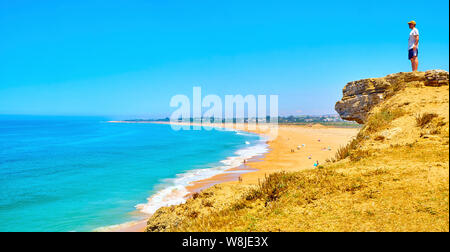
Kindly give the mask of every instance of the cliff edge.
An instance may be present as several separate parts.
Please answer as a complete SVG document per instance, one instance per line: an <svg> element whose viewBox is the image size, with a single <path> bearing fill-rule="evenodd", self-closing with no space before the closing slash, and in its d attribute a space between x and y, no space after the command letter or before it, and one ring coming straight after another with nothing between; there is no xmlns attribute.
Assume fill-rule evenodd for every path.
<svg viewBox="0 0 450 252"><path fill-rule="evenodd" d="M430 86L437 87L445 85L449 86L449 74L447 71L439 70L432 70L424 72L402 72L394 74L391 74L381 78L373 78L365 79L349 82L343 89L343 98L335 104L335 109L343 120L355 121L361 124L365 123L369 113L373 107L380 103L400 90L409 87L413 87Z"/></svg>

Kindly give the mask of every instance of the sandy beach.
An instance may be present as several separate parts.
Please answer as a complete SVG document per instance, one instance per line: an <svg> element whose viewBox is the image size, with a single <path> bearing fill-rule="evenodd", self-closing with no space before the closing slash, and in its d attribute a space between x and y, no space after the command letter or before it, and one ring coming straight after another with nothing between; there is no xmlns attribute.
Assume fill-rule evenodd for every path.
<svg viewBox="0 0 450 252"><path fill-rule="evenodd" d="M336 151L340 146L344 145L356 135L359 129L355 128L346 128L326 127L321 125L303 126L296 126L280 125L278 131L278 137L269 141L270 151L262 157L251 160L244 166L237 168L246 170L253 169L253 172L242 174L240 183L235 177L231 182L227 175L218 175L209 179L197 182L187 190L198 192L198 187L204 188L207 183L216 184L220 181L231 183L256 184L267 175L274 172L285 171L297 171L314 168L314 163L318 161L319 165L324 162L328 158L334 157ZM257 130L249 130L249 132L262 133Z"/></svg>
<svg viewBox="0 0 450 252"><path fill-rule="evenodd" d="M318 161L319 164L324 163L327 158L334 157L336 151L339 147L344 145L355 136L360 128L344 128L323 126L319 124L302 126L292 125L278 125L276 134L269 129L249 129L247 125L227 124L216 125L209 126L231 129L237 129L253 133L260 134L269 139L267 142L270 148L269 152L262 156L256 157L247 161L247 163L232 169L236 171L239 170L247 173L228 173L222 174L203 180L197 181L187 188L192 194L199 192L216 184L223 183L236 184L234 183L252 184L256 184L267 175L274 172L285 171L297 171L314 168L314 163ZM114 231L121 232L139 232L144 231L146 224L146 219L141 222L136 222L129 225L122 226ZM129 122L113 121L110 123L147 123L170 124L165 122ZM187 125L180 122L179 125Z"/></svg>

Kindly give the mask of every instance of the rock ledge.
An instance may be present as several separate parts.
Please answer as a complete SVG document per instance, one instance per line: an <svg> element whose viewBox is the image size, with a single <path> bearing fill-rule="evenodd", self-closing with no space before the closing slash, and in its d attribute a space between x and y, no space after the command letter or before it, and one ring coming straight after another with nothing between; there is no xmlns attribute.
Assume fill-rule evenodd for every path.
<svg viewBox="0 0 450 252"><path fill-rule="evenodd" d="M442 70L430 70L425 72L402 72L394 74L391 74L381 78L372 78L349 82L343 89L343 98L335 104L335 109L343 120L355 121L363 125L366 121L367 115L372 108L397 91L408 86L428 86L437 87L445 85L449 85L449 72Z"/></svg>

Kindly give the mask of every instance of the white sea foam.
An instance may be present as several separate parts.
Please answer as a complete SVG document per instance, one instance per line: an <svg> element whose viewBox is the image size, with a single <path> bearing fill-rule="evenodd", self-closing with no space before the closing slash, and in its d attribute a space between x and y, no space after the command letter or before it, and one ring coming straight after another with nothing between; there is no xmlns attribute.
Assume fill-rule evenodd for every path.
<svg viewBox="0 0 450 252"><path fill-rule="evenodd" d="M193 170L177 175L177 178L166 180L167 186L157 192L149 198L147 203L136 205L136 208L143 213L151 215L156 212L159 208L164 207L181 204L185 202L189 193L189 192L186 188L194 182L212 177L219 174L238 172L242 173L242 171L227 171L227 170L241 166L245 160L264 154L268 151L268 146L265 139L261 137L256 144L248 146L235 152L235 156L228 157L227 159L221 161L222 165L211 168ZM250 134L239 131L236 131L237 134Z"/></svg>

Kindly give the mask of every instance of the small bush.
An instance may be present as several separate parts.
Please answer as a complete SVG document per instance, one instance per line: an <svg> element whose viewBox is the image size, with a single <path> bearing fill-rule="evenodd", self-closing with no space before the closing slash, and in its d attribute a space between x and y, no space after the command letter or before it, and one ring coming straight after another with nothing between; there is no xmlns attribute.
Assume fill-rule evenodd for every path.
<svg viewBox="0 0 450 252"><path fill-rule="evenodd" d="M426 113L416 116L416 123L418 127L422 128L424 127L431 122L434 118L438 117L438 115L434 113Z"/></svg>
<svg viewBox="0 0 450 252"><path fill-rule="evenodd" d="M359 146L364 137L363 135L359 133L356 137L355 139L354 139L346 145L339 148L336 153L334 159L331 159L333 162L341 160L346 158L350 156L351 155L351 151L357 149Z"/></svg>
<svg viewBox="0 0 450 252"><path fill-rule="evenodd" d="M338 161L346 158L350 155L350 151L355 148L356 143L356 139L355 139L350 142L350 143L345 146L339 148L336 153L335 159Z"/></svg>
<svg viewBox="0 0 450 252"><path fill-rule="evenodd" d="M252 200L260 198L261 199L265 199L266 205L270 202L275 201L288 189L288 186L296 180L296 176L291 173L282 172L278 172L280 173L275 173L270 175L266 177L264 181L259 183L258 188L253 190L246 196L246 200Z"/></svg>
<svg viewBox="0 0 450 252"><path fill-rule="evenodd" d="M380 111L370 116L368 121L366 125L366 130L370 132L376 132L382 129L388 125L389 123L405 114L404 110L403 110L399 108L393 109L391 110L387 108L384 108Z"/></svg>

